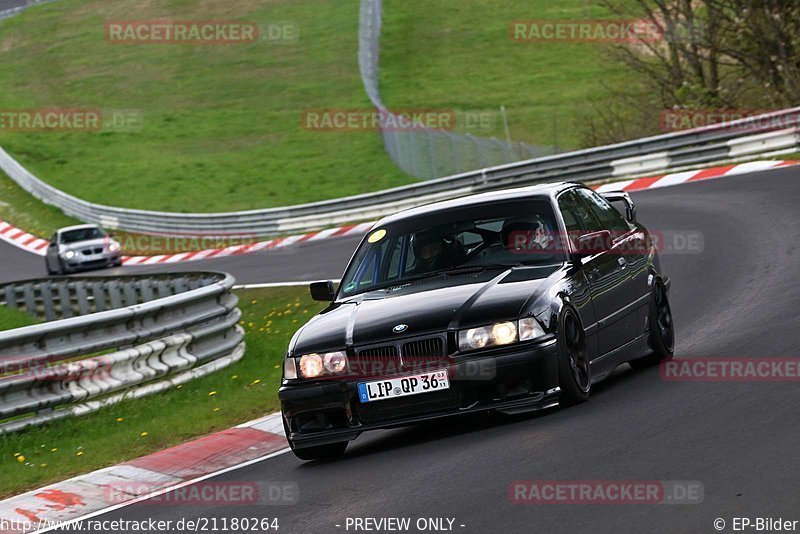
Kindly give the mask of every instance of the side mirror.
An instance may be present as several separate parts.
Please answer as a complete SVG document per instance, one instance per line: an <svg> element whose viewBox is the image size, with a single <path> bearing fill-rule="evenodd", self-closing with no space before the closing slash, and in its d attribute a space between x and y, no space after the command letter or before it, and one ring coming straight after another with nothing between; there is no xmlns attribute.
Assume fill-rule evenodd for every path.
<svg viewBox="0 0 800 534"><path fill-rule="evenodd" d="M330 302L330 301L334 300L335 294L334 289L334 285L332 281L322 281L320 282L314 282L310 284L310 293L313 300L318 301Z"/></svg>
<svg viewBox="0 0 800 534"><path fill-rule="evenodd" d="M613 242L611 232L607 230L602 230L581 235L578 241L577 250L575 254L578 259L607 251L612 248Z"/></svg>
<svg viewBox="0 0 800 534"><path fill-rule="evenodd" d="M635 224L636 222L636 210L635 205L630 196L629 193L622 191L612 191L601 195L615 207L630 223Z"/></svg>

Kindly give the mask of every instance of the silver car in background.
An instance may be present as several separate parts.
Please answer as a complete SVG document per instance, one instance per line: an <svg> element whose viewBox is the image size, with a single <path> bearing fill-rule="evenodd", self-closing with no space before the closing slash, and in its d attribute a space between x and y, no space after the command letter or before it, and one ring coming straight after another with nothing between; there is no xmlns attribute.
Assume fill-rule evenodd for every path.
<svg viewBox="0 0 800 534"><path fill-rule="evenodd" d="M121 248L119 243L97 225L80 225L63 228L57 231L52 237L46 252L45 259L48 274L67 274L75 271L113 267L121 265Z"/></svg>

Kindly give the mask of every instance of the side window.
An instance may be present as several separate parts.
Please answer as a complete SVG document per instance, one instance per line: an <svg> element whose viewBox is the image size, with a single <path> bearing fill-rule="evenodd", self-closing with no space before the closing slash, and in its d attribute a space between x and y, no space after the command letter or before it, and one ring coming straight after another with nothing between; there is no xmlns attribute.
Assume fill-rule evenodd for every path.
<svg viewBox="0 0 800 534"><path fill-rule="evenodd" d="M579 235L601 229L599 222L584 203L579 200L574 190L570 190L559 196L559 208L563 216L566 227L571 239L573 239Z"/></svg>
<svg viewBox="0 0 800 534"><path fill-rule="evenodd" d="M616 238L621 234L628 232L631 229L629 225L621 215L618 210L602 197L593 191L586 189L578 189L576 192L579 197L583 199L600 223L600 229L610 230Z"/></svg>
<svg viewBox="0 0 800 534"><path fill-rule="evenodd" d="M58 235L57 233L54 233L50 239L50 243L57 243Z"/></svg>

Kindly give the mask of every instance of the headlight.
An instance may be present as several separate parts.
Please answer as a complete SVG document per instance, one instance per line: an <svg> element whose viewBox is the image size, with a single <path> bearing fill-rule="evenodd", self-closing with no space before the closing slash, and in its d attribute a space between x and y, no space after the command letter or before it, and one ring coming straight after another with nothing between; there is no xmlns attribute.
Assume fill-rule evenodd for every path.
<svg viewBox="0 0 800 534"><path fill-rule="evenodd" d="M291 380L299 378L317 378L325 376L332 376L344 374L348 371L348 360L345 352L341 351L320 354L314 353L304 355L298 358L287 358L284 363L284 378Z"/></svg>
<svg viewBox="0 0 800 534"><path fill-rule="evenodd" d="M347 366L347 359L344 352L333 352L323 355L323 365L327 371L333 374L339 374L346 370Z"/></svg>
<svg viewBox="0 0 800 534"><path fill-rule="evenodd" d="M75 251L71 250L67 250L66 252L65 250L64 257L67 259L71 259L75 257L76 255Z"/></svg>
<svg viewBox="0 0 800 534"><path fill-rule="evenodd" d="M498 346L507 345L522 341L533 340L546 334L536 318L525 318L516 322L508 321L459 331L459 350L463 352Z"/></svg>
<svg viewBox="0 0 800 534"><path fill-rule="evenodd" d="M517 325L513 322L503 322L492 325L459 331L459 349L462 351L469 351L494 346L511 344L517 341Z"/></svg>
<svg viewBox="0 0 800 534"><path fill-rule="evenodd" d="M323 359L317 354L311 354L300 357L300 374L306 378L315 378L324 374Z"/></svg>
<svg viewBox="0 0 800 534"><path fill-rule="evenodd" d="M118 242L113 241L109 244L109 248L108 246L110 252L116 252L120 250L120 246Z"/></svg>

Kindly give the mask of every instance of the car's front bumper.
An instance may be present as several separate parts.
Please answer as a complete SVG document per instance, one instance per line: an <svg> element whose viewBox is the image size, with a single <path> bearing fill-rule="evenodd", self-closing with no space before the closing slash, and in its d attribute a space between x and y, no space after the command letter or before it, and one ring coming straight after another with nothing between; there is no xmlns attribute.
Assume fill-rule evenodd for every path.
<svg viewBox="0 0 800 534"><path fill-rule="evenodd" d="M121 252L105 252L100 254L85 255L80 253L68 260L64 255L61 255L62 264L72 271L96 269L121 265Z"/></svg>
<svg viewBox="0 0 800 534"><path fill-rule="evenodd" d="M557 341L553 338L542 343L513 346L455 360L449 366L450 388L436 392L362 403L358 400L357 383L385 378L334 380L309 384L284 382L279 392L287 434L295 449L355 439L363 431L395 427L435 418L478 411L494 410L509 413L542 409L553 406L558 403Z"/></svg>

